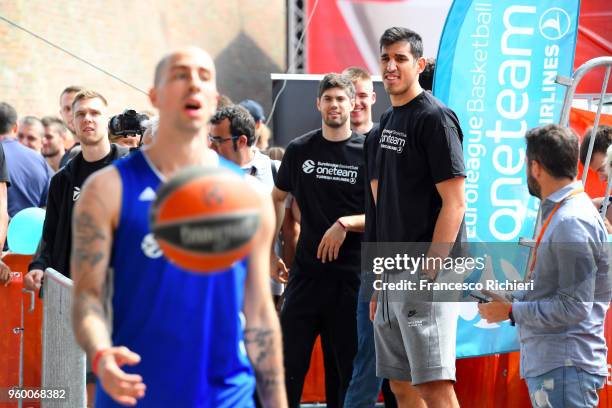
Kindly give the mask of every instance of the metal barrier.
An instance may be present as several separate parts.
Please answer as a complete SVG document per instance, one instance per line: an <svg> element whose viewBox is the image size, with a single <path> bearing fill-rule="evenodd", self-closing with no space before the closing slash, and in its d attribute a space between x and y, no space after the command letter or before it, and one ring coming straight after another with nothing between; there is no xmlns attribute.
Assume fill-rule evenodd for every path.
<svg viewBox="0 0 612 408"><path fill-rule="evenodd" d="M590 162L595 141L595 136L598 127L607 87L612 66L612 57L599 57L588 61L578 68L571 79L562 77L557 79L558 82L569 87L566 92L563 106L559 124L563 126L568 126L569 122L569 115L576 88L579 83L588 72L599 67L606 67L606 71L599 98L595 120L590 136L589 148L584 165L584 170L581 184L585 185L586 183L588 172L587 170Z"/></svg>
<svg viewBox="0 0 612 408"><path fill-rule="evenodd" d="M595 141L595 137L601 115L602 108L605 100L606 92L612 66L612 57L607 56L592 59L584 63L576 70L571 78L557 76L556 83L567 87L559 122L560 126L569 126L569 118L573 100L577 86L585 75L592 70L601 67L606 67L606 71L599 98L596 115L593 127L590 134L590 140L582 178L582 184L585 185L587 180L588 170L591 159ZM528 269L533 260L533 249L535 245L536 234L540 230L541 220L541 210L538 210L537 220L532 239L521 237L519 240L519 245L530 247L531 249L525 272L525 280L528 276ZM612 171L608 181L607 193L604 202L604 210L602 214L606 214L605 210L607 209L612 179Z"/></svg>
<svg viewBox="0 0 612 408"><path fill-rule="evenodd" d="M66 389L67 400L43 400L41 407L45 408L66 407L86 407L86 356L76 342L73 333L71 321L72 293L73 281L49 267L45 272L45 277L43 285L44 296L43 311L43 341L42 388Z"/></svg>

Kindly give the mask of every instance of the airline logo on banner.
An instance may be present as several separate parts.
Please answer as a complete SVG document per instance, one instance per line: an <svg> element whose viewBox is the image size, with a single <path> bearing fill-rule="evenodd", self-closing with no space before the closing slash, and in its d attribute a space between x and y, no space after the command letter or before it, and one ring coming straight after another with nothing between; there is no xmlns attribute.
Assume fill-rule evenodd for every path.
<svg viewBox="0 0 612 408"><path fill-rule="evenodd" d="M556 75L571 76L577 32L579 0L572 0L478 1L463 0L452 3L439 46L433 93L458 114L464 135L464 154L466 166L466 229L469 241L485 243L518 242L519 237L531 237L534 230L538 201L529 195L526 183L524 135L529 128L558 122L564 97L564 88L555 83ZM459 320L457 354L462 357L514 350L518 348L515 329L507 324L485 325L474 311L475 305L467 305ZM512 269L511 275L525 271L526 251L517 251L507 254L497 254L491 258L499 260L487 271L481 271L468 279L479 280L486 274L492 274L496 279L505 280L504 270Z"/></svg>

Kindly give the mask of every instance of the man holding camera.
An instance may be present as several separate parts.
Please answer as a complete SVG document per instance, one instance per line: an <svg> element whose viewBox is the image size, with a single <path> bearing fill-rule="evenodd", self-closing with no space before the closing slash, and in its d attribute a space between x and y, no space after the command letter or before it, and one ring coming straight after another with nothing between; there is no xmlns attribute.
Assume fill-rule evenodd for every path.
<svg viewBox="0 0 612 408"><path fill-rule="evenodd" d="M145 129L142 124L150 118L146 115L137 113L135 110L127 109L121 114L114 116L110 119L108 129L110 142L126 147L132 150L138 149L142 143L143 135Z"/></svg>

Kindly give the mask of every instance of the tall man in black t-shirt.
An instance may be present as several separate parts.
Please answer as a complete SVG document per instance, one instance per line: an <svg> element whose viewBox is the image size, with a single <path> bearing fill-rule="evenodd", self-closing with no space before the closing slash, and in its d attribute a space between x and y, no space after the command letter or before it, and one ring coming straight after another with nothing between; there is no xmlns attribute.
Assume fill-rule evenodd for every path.
<svg viewBox="0 0 612 408"><path fill-rule="evenodd" d="M322 128L306 134L292 141L287 148L277 175L273 196L277 218L277 229L281 225L284 212L284 201L289 191L293 194L301 211L301 231L285 295L285 302L281 313L287 390L290 407L299 406L305 376L308 370L312 349L317 335L321 335L326 371L336 370L337 376L326 376L326 399L328 407L342 407L345 393L352 375L352 363L357 347L355 318L357 295L359 284L361 231L364 227L364 179L363 136L351 131L348 117L354 106L355 90L350 80L340 74L327 74L320 83L317 104L322 117Z"/></svg>
<svg viewBox="0 0 612 408"><path fill-rule="evenodd" d="M460 233L465 207L464 194L464 171L461 130L456 115L419 85L418 78L425 66L425 60L422 56L422 40L418 34L406 28L394 27L385 31L380 40L380 62L384 85L393 106L382 115L380 123L380 166L376 213L376 235L379 242L413 242L433 243L425 255L429 258L446 258ZM455 349L457 317L450 302L416 302L411 292L402 296L402 301L392 301L377 305L376 301L371 302L371 313L374 323L378 377L389 378L400 407L459 407L452 385L455 379ZM419 271L421 279L435 279L438 271L423 269ZM390 293L382 293L379 302Z"/></svg>

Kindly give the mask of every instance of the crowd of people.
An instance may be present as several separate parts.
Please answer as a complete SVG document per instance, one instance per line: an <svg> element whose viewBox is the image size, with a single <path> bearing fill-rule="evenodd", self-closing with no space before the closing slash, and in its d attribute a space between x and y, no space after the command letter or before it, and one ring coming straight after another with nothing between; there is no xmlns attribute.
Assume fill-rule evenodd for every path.
<svg viewBox="0 0 612 408"><path fill-rule="evenodd" d="M60 94L60 117L19 117L12 105L0 102L0 242L5 243L7 221L24 207L46 208L42 239L23 282L27 289L40 291L45 269L53 268L74 280L73 319L75 337L88 356L88 400L98 406L298 407L316 338L322 338L327 407L374 407L382 387L386 407L459 407L454 390L457 311L454 303L423 301L409 296L390 303L388 289L376 291L363 277L372 271L362 271L362 242L430 243L427 258L451 258L457 244L465 241L463 219L465 210L463 136L457 116L430 93L435 61L423 59L422 37L407 28L391 27L380 38L380 73L392 105L377 121L371 113L376 100L371 74L357 66L325 75L319 84L316 108L321 113L321 127L296 138L285 149L269 146L271 139L262 106L251 98L236 104L217 92L215 64L206 52L194 46L171 52L157 64L149 97L158 115L147 114L140 133L110 134L108 103L103 93L70 85ZM534 291L501 295L489 292L479 311L488 322L508 321L518 326L521 346L521 376L525 378L534 406L595 406L607 372L603 323L611 295L606 225L596 210L602 201L591 201L576 180L579 157L584 166L586 154L571 130L551 124L526 133L526 164L529 192L541 200L545 222L539 234L529 278L534 280ZM165 259L148 225L149 208L159 185L189 164L239 168L261 193L261 225L250 256L215 274L201 275L186 271ZM609 128L598 129L591 166L607 180L604 152L611 143ZM419 270L419 278L434 283L444 271L426 267ZM568 253L551 242L573 242L581 245ZM0 282L10 284L10 271L1 264ZM565 386L551 387L550 378ZM398 277L385 273L388 283Z"/></svg>

